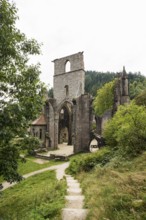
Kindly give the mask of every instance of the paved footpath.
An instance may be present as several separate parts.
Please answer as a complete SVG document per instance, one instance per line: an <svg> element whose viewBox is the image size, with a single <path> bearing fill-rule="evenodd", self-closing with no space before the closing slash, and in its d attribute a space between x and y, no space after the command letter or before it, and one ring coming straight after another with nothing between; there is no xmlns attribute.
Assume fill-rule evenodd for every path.
<svg viewBox="0 0 146 220"><path fill-rule="evenodd" d="M67 191L68 195L66 197L66 205L64 209L62 209L62 220L85 220L87 215L88 211L87 209L83 209L84 196L82 194L82 190L81 190L79 182L72 177L73 176L67 175L65 173L65 169L69 166L69 162L67 162L62 164L53 166L36 171L23 175L24 178L27 178L34 175L50 170L56 170L56 176L58 180L61 180L64 176L66 177L67 185ZM7 182L3 182L3 189L1 190L4 190L17 184L17 182L11 184Z"/></svg>

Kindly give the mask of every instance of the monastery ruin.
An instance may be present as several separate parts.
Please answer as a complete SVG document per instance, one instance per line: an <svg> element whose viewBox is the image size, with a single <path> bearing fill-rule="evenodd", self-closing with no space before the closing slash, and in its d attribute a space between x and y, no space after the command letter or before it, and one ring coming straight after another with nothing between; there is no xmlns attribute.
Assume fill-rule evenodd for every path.
<svg viewBox="0 0 146 220"><path fill-rule="evenodd" d="M94 116L92 107L93 97L89 94L85 93L84 89L85 79L84 61L83 52L80 52L75 54L58 59L54 59L54 84L53 88L54 92L54 98L49 98L45 103L44 107L44 111L39 118L35 120L32 124L31 131L32 135L40 138L42 142L42 146L46 147L48 150L57 149L59 144L65 142L69 145L74 145L74 153L90 151L89 150L90 143L93 138L92 127L93 122L96 119L97 134L101 135L104 124L114 113L117 109L117 105L123 104L129 102L128 84L128 80L125 69L123 69L123 72L119 75L115 89L114 96L114 102L113 109L106 112L102 118L97 117Z"/></svg>

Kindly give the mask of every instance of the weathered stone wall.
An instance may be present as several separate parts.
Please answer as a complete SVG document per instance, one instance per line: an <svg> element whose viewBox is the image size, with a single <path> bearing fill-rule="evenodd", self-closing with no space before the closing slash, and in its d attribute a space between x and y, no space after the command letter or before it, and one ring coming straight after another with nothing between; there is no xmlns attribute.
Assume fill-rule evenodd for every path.
<svg viewBox="0 0 146 220"><path fill-rule="evenodd" d="M56 59L52 62L54 62L54 75L59 75L65 73L66 71L65 67L68 60L70 63L70 70L71 72L74 71L81 69L85 70L84 69L83 53L84 52L78 52L80 53L73 54L62 58Z"/></svg>
<svg viewBox="0 0 146 220"><path fill-rule="evenodd" d="M74 98L78 97L82 94L84 94L85 73L84 68L83 54L82 52L78 52L80 53L75 54L62 58L54 60L54 70L55 68L54 75L54 98L56 99L57 103L58 104L64 100L65 99L67 99L71 101ZM67 72L65 71L65 67L67 62L70 62L70 71Z"/></svg>
<svg viewBox="0 0 146 220"><path fill-rule="evenodd" d="M45 125L35 125L37 126L32 126L30 130L32 136L36 137L40 139L41 145L45 147L45 137L46 131L47 129ZM41 138L40 135L40 129L41 131Z"/></svg>
<svg viewBox="0 0 146 220"><path fill-rule="evenodd" d="M117 79L114 91L114 98L113 111L113 115L116 112L119 105L122 105L126 103L129 103L130 99L129 98L129 88L128 77L126 73L125 68L123 68L123 72L118 74L118 79Z"/></svg>
<svg viewBox="0 0 146 220"><path fill-rule="evenodd" d="M102 117L101 126L101 134L102 134L104 127L106 124L108 120L112 118L112 110L107 110L109 111L106 111Z"/></svg>
<svg viewBox="0 0 146 220"><path fill-rule="evenodd" d="M121 100L121 104L129 103L130 99L129 98L129 91L128 78L126 74L125 77L124 75L121 81L122 91L121 95L122 93Z"/></svg>
<svg viewBox="0 0 146 220"><path fill-rule="evenodd" d="M91 107L92 99L90 95L89 94L85 94L83 95L82 95L75 100L74 99L73 114L73 130L74 148L74 153L80 152L85 151L83 152L89 151L90 135L92 119L92 112Z"/></svg>
<svg viewBox="0 0 146 220"><path fill-rule="evenodd" d="M46 147L49 149L57 149L58 143L58 116L57 118L57 122L56 119L56 100L54 99L50 99L46 101L45 112L47 124L46 142Z"/></svg>

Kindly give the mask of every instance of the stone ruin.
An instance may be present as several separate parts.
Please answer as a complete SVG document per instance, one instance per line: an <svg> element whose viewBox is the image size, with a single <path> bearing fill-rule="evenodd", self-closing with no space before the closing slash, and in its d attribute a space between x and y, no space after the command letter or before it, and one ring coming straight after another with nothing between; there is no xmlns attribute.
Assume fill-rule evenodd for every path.
<svg viewBox="0 0 146 220"><path fill-rule="evenodd" d="M44 106L44 110L40 117L33 122L31 128L31 134L40 138L42 145L48 149L46 150L58 149L58 144L65 143L74 146L74 153L90 151L89 150L90 143L97 135L94 136L92 132L93 114L92 103L93 99L91 95L84 92L85 76L84 64L83 51L75 54L58 59L54 59L54 87L53 85L54 93L54 98L50 98L46 101ZM115 88L115 98L114 102L113 111L116 111L119 104L123 104L129 100L128 91L128 79L124 68L123 73L119 77L118 82ZM96 117L97 131L100 135L105 121L112 117L113 112L107 112L102 118Z"/></svg>

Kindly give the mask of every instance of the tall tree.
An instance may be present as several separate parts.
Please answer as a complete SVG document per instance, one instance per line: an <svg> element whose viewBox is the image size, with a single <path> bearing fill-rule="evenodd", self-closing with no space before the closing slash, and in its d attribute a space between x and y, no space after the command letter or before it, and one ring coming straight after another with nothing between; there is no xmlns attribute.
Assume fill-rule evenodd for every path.
<svg viewBox="0 0 146 220"><path fill-rule="evenodd" d="M42 100L44 87L39 78L40 72L39 68L39 64L35 65L28 65L29 55L36 55L40 53L40 46L35 39L27 39L27 37L16 28L17 10L15 4L11 3L7 0L0 0L0 173L4 178L6 180L11 182L22 179L17 172L17 160L19 157L19 152L16 146L13 145L13 138L26 134L29 124L32 119L36 117L41 108L42 104Z"/></svg>

